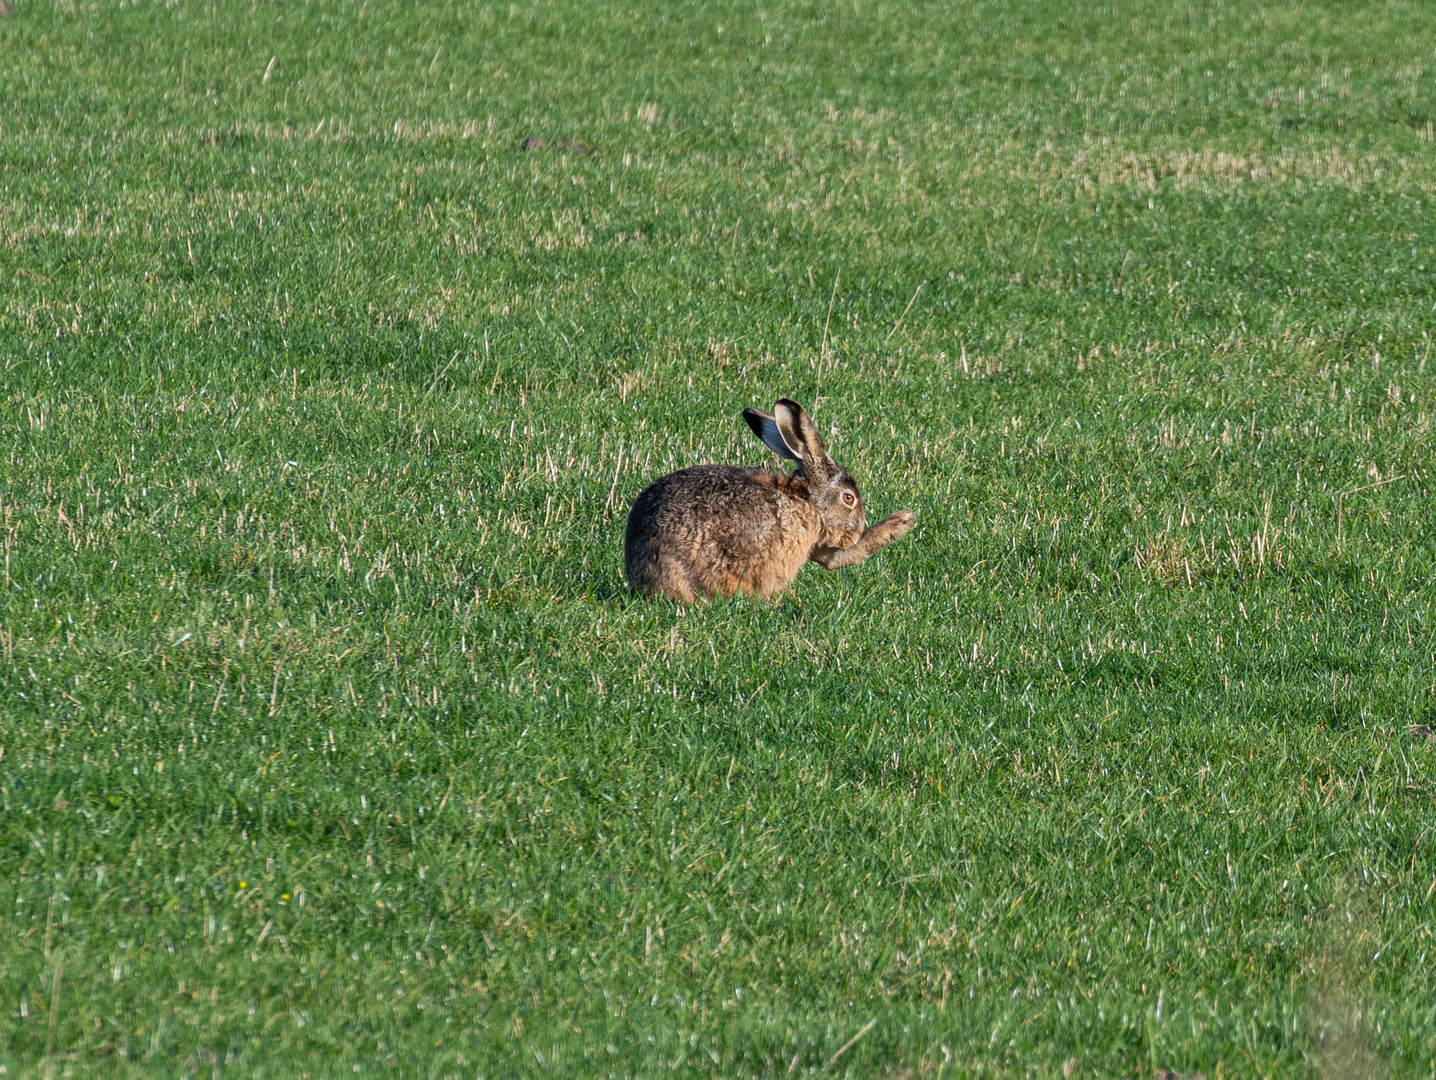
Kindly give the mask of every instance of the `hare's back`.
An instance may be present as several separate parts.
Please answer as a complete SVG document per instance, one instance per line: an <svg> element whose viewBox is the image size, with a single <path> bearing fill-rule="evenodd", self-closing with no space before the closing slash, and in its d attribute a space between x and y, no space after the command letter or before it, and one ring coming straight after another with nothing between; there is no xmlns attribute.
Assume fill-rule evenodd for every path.
<svg viewBox="0 0 1436 1080"><path fill-rule="evenodd" d="M725 536L733 532L750 532L755 524L772 519L784 495L768 481L775 478L764 470L721 466L697 466L665 475L646 487L636 499L628 519L627 537L662 536L671 539L685 537L700 542Z"/></svg>

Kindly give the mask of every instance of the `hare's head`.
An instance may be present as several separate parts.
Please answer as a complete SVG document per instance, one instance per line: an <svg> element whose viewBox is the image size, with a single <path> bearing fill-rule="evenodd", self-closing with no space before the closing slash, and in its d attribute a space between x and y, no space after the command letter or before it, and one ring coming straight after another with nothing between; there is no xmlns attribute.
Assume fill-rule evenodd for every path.
<svg viewBox="0 0 1436 1080"><path fill-rule="evenodd" d="M779 399L772 414L751 408L743 410L744 419L761 441L775 453L797 464L797 474L803 477L807 485L807 501L819 511L827 534L823 540L827 546L841 548L854 544L865 528L865 511L862 499L852 475L829 455L812 419L801 405L789 399Z"/></svg>

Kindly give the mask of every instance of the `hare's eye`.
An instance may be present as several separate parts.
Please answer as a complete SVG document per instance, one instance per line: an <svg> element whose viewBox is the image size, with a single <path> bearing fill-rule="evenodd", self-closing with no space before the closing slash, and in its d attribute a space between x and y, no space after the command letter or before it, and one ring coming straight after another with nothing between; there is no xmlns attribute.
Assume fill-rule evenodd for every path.
<svg viewBox="0 0 1436 1080"><path fill-rule="evenodd" d="M855 501L855 497L853 493L847 491L843 496L844 502L848 505L853 505Z"/></svg>

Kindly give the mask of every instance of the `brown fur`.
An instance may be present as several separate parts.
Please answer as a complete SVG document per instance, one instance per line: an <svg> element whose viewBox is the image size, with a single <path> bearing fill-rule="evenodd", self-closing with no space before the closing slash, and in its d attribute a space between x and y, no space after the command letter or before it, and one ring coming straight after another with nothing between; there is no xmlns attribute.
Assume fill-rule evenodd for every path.
<svg viewBox="0 0 1436 1080"><path fill-rule="evenodd" d="M865 530L865 506L850 475L828 455L816 428L800 405L782 398L771 415L750 408L743 415L756 434L776 452L799 463L796 472L784 476L759 469L705 465L673 472L654 482L639 495L629 515L625 538L625 560L630 589L683 601L743 593L764 597L787 588L810 559L830 569L856 565L911 529L915 516L904 510Z"/></svg>

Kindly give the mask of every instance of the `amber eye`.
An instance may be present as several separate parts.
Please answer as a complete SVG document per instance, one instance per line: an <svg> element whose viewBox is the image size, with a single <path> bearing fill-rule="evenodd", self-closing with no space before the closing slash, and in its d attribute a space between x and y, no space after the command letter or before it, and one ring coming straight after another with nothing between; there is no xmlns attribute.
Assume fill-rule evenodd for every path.
<svg viewBox="0 0 1436 1080"><path fill-rule="evenodd" d="M854 504L855 500L855 495L851 492L844 492L843 499L846 504L850 506Z"/></svg>

